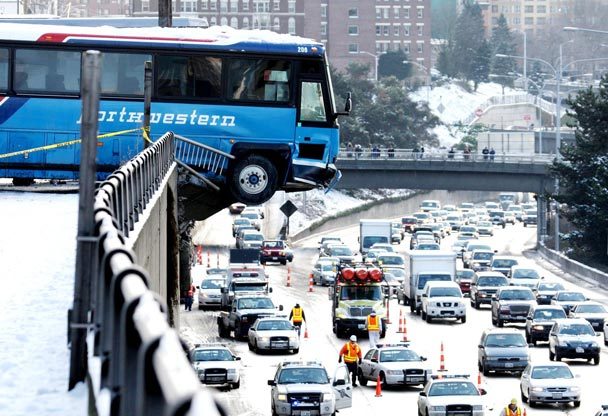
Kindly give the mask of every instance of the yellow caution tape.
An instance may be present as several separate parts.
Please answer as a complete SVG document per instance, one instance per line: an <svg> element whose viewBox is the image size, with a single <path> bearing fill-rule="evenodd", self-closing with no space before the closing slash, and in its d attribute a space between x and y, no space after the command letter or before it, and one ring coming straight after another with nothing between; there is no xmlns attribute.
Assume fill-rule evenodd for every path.
<svg viewBox="0 0 608 416"><path fill-rule="evenodd" d="M29 155L29 153L48 150L55 149L81 143L82 139L77 139L69 141L28 149L4 154L0 154L0 159L7 158L19 155ZM141 130L145 131L143 127L139 128L126 130L98 135L96 139L103 139L116 136L134 132ZM149 137L146 140L150 141ZM143 136L146 137L147 133Z"/></svg>
<svg viewBox="0 0 608 416"><path fill-rule="evenodd" d="M149 128L144 127L142 128L143 132L143 136L144 140L146 140L149 144L153 143L149 136Z"/></svg>

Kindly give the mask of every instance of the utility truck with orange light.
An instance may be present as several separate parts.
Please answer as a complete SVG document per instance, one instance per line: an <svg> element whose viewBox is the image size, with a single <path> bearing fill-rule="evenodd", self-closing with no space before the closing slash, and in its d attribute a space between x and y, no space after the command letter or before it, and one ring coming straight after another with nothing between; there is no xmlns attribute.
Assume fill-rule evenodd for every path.
<svg viewBox="0 0 608 416"><path fill-rule="evenodd" d="M385 337L387 318L386 309L387 299L382 288L384 277L383 272L378 268L362 265L358 266L342 266L337 273L334 283L329 289L329 297L332 302L332 309L333 331L340 339L349 334L365 331L366 318L373 310L382 321L382 330L380 336Z"/></svg>

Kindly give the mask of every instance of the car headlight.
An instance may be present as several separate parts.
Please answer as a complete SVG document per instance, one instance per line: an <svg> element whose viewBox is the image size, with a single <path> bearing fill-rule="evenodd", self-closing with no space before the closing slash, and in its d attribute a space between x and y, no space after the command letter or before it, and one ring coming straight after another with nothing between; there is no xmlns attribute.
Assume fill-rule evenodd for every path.
<svg viewBox="0 0 608 416"><path fill-rule="evenodd" d="M399 375L403 373L403 371L399 370L389 370L388 369L387 374L392 375Z"/></svg>
<svg viewBox="0 0 608 416"><path fill-rule="evenodd" d="M258 338L260 342L268 342L269 340L269 338L267 337L260 337Z"/></svg>
<svg viewBox="0 0 608 416"><path fill-rule="evenodd" d="M337 318L342 319L346 318L347 317L345 313L343 312L339 312L336 314Z"/></svg>
<svg viewBox="0 0 608 416"><path fill-rule="evenodd" d="M544 388L540 387L535 387L531 388L531 391L536 392L543 392L544 390Z"/></svg>
<svg viewBox="0 0 608 416"><path fill-rule="evenodd" d="M299 338L296 336L290 336L289 339L290 342L294 342Z"/></svg>
<svg viewBox="0 0 608 416"><path fill-rule="evenodd" d="M597 342L591 342L591 344L590 344L592 348L596 348L600 346L599 345Z"/></svg>
<svg viewBox="0 0 608 416"><path fill-rule="evenodd" d="M334 399L334 394L330 392L331 393L324 393L323 392L321 401L333 401Z"/></svg>
<svg viewBox="0 0 608 416"><path fill-rule="evenodd" d="M475 404L477 405L472 405L472 410L476 411L480 411L483 410L483 406L479 404Z"/></svg>
<svg viewBox="0 0 608 416"><path fill-rule="evenodd" d="M227 369L227 374L231 375L235 375L236 373L236 369Z"/></svg>
<svg viewBox="0 0 608 416"><path fill-rule="evenodd" d="M568 345L568 343L566 341L562 340L558 340L558 343L557 341L558 346L567 347Z"/></svg>
<svg viewBox="0 0 608 416"><path fill-rule="evenodd" d="M569 388L569 391L574 392L578 392L580 391L580 387L576 386L573 386Z"/></svg>
<svg viewBox="0 0 608 416"><path fill-rule="evenodd" d="M277 399L279 401L286 402L287 400L287 395L285 394L278 394Z"/></svg>
<svg viewBox="0 0 608 416"><path fill-rule="evenodd" d="M446 407L442 405L438 406L430 406L430 410L433 411L445 411L446 409Z"/></svg>
<svg viewBox="0 0 608 416"><path fill-rule="evenodd" d="M532 327L534 328L532 329L540 331L544 330L544 326L540 325L536 325Z"/></svg>

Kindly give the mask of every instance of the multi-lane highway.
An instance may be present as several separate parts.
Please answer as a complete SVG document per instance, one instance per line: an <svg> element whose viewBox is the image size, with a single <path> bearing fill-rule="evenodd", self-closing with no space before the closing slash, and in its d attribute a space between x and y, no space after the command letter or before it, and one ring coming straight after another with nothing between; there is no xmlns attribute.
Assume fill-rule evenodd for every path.
<svg viewBox="0 0 608 416"><path fill-rule="evenodd" d="M295 356L279 354L256 354L248 350L246 342L222 339L217 337L216 311L198 311L196 301L191 312L181 312L181 333L190 343L225 342L242 358L243 369L241 386L239 390L225 391L213 388L219 401L231 415L270 415L270 388L266 383L273 375L278 362L291 359L321 360L332 374L338 360L338 351L346 340L336 338L331 329L331 307L327 288L315 286L313 292L308 292L308 276L318 253L317 246L318 236L293 243L295 258L291 266L292 287L286 287L287 267L276 264L265 266L273 289L272 298L288 311L297 301L303 306L308 320L308 339L304 339L299 353ZM386 341L398 341L402 337L397 332L400 312L407 320L407 330L413 349L427 358L432 368L438 369L440 364L440 346L443 341L445 351L445 365L449 371L469 373L476 382L477 376L477 346L482 330L492 326L488 307L477 312L467 303L467 320L465 324L449 322L426 323L393 300L389 303L391 320ZM537 261L538 266L544 268L547 279L563 281L567 288L579 287L592 299L607 303L608 294L588 282L578 282L538 259L532 250L535 244L536 228L518 225L496 230L494 237L481 237L502 254L515 255L530 263ZM599 366L576 360L568 360L582 387L582 402L580 408L549 406L533 409L527 408L528 416L546 414L593 415L600 405L608 402L608 391L603 383L608 373L608 347L603 346L603 337L596 340L602 345L602 360ZM353 407L339 412L345 415L389 414L416 415L419 388L384 389L382 397L375 397L375 382L366 387L354 387ZM219 252L220 265L226 268L228 249L235 246L230 230L232 218L226 210L209 219L192 239L204 245L203 265L194 267L193 276L197 285L206 264L208 250L214 266ZM499 375L484 377L482 381L487 390L486 403L494 409L487 415L498 415L511 398L519 396L519 377ZM278 212L276 204L267 207L265 228L268 237L276 237ZM351 227L333 232L354 249L357 248L358 227ZM549 362L547 343L531 349L532 362ZM442 243L443 249L450 249L454 237L448 237ZM408 246L408 238L396 249L403 254ZM363 354L367 351L368 339L360 338Z"/></svg>

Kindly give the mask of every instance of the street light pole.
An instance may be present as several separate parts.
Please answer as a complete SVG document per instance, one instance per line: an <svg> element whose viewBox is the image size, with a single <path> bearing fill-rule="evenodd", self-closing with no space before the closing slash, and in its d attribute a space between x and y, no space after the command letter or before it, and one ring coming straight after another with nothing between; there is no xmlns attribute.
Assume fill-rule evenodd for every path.
<svg viewBox="0 0 608 416"><path fill-rule="evenodd" d="M365 54L373 57L375 61L375 72L374 70L375 77L375 81L377 82L379 78L378 73L378 59L379 61L378 55L365 51L360 51L357 53L361 54Z"/></svg>
<svg viewBox="0 0 608 416"><path fill-rule="evenodd" d="M557 116L556 121L556 137L555 148L556 158L559 162L561 158L560 150L561 146L561 99L560 90L562 78L563 66L563 42L559 46L559 62L558 71L556 79L556 94L557 98L556 107ZM555 224L554 228L555 234L554 238L555 240L555 251L560 252L559 217L559 205L557 201L555 201ZM556 175L555 184L555 194L559 194L559 180Z"/></svg>

